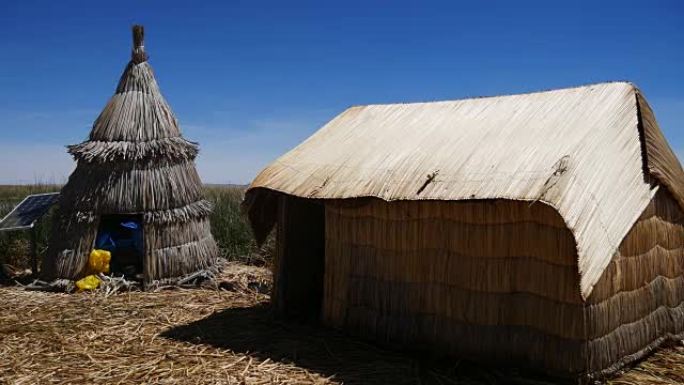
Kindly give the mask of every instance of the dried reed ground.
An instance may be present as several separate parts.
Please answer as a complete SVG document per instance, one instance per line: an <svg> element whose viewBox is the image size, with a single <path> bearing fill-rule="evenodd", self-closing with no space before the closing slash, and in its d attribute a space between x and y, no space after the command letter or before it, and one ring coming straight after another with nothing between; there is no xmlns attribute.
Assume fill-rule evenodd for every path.
<svg viewBox="0 0 684 385"><path fill-rule="evenodd" d="M489 368L485 369L452 360L448 363L425 363L405 355L384 350L325 329L272 320L268 306L268 296L259 292L268 282L268 270L233 264L224 273L222 286L233 291L198 289L124 293L106 298L101 293L60 294L24 291L17 288L0 288L0 384L89 384L93 383L148 384L321 384L349 383L426 384L487 384L506 383L549 384L549 380L523 379L514 371ZM665 384L684 383L684 347L679 346L661 350L625 374L610 381L611 384Z"/></svg>

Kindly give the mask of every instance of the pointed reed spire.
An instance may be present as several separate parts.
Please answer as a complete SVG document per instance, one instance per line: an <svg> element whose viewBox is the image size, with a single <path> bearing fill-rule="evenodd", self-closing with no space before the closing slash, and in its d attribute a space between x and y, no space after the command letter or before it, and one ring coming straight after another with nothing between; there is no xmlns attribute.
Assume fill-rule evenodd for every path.
<svg viewBox="0 0 684 385"><path fill-rule="evenodd" d="M134 25L132 30L133 32L133 42L132 61L137 64L147 61L148 57L144 49L144 27L141 25Z"/></svg>

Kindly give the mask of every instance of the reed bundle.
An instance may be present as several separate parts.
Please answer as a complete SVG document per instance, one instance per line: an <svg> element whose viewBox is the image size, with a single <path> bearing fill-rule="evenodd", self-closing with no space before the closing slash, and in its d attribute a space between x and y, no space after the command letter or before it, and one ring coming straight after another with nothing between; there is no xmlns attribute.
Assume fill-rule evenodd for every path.
<svg viewBox="0 0 684 385"><path fill-rule="evenodd" d="M597 288L587 301L585 313L587 322L588 350L587 363L590 371L609 373L627 363L643 357L665 341L684 339L684 212L668 190L660 189L622 242L619 249L597 284Z"/></svg>

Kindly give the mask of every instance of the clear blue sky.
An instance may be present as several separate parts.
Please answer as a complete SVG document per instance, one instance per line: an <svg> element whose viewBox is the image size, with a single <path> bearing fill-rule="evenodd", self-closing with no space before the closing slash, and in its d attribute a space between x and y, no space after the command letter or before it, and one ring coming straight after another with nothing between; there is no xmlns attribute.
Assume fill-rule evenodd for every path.
<svg viewBox="0 0 684 385"><path fill-rule="evenodd" d="M204 181L214 183L246 183L271 160L301 141L346 107L359 104L438 100L523 92L614 80L632 80L645 92L669 141L682 158L684 147L684 1L418 1L272 1L135 1L3 1L0 11L0 183L63 181L74 166L63 145L82 141L111 94L130 56L130 26L137 22L146 26L146 47L163 92L178 117L186 137L200 142L199 169Z"/></svg>

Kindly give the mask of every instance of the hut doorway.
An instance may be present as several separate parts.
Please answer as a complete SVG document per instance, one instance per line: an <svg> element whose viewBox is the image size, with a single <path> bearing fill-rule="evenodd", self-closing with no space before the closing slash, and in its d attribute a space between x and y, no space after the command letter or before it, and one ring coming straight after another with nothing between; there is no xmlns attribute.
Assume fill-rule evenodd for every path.
<svg viewBox="0 0 684 385"><path fill-rule="evenodd" d="M323 285L325 258L325 207L322 202L287 196L280 196L277 231L277 247L274 274L274 289L273 302L277 310L282 314L288 317L307 319L319 319L321 313L323 294Z"/></svg>
<svg viewBox="0 0 684 385"><path fill-rule="evenodd" d="M112 257L110 265L111 274L118 276L123 276L127 279L143 280L143 265L144 245L142 215L101 215L100 222L95 248L111 251Z"/></svg>

